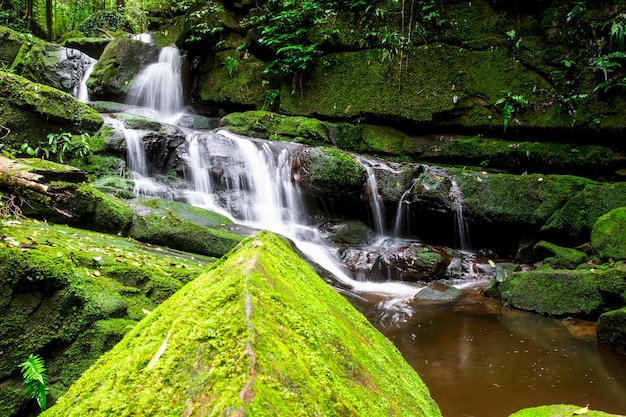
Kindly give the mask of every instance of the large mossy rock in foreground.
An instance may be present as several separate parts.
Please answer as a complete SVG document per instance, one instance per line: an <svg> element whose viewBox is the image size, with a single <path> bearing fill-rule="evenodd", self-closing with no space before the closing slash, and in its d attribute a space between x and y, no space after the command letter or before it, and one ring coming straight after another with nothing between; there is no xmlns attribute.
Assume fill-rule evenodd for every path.
<svg viewBox="0 0 626 417"><path fill-rule="evenodd" d="M245 415L258 416L350 415L367 416L441 416L440 412L420 378L404 360L394 346L345 300L336 293L280 240L269 232L262 232L245 241L214 267L180 290L133 328L121 342L92 366L44 416L127 415L158 416L182 415L197 416Z"/></svg>
<svg viewBox="0 0 626 417"><path fill-rule="evenodd" d="M626 354L626 307L620 309L611 311L603 314L599 317L597 324L597 332L598 340L602 343L614 346Z"/></svg>

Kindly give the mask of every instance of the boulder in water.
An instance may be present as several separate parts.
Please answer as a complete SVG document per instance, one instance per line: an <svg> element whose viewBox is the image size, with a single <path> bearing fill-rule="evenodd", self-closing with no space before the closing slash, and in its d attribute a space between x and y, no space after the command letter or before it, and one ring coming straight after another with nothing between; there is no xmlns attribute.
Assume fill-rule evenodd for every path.
<svg viewBox="0 0 626 417"><path fill-rule="evenodd" d="M598 318L597 326L596 329L599 342L605 344L617 347L617 348L626 353L626 307L623 308L604 313Z"/></svg>
<svg viewBox="0 0 626 417"><path fill-rule="evenodd" d="M417 373L406 363L392 343L383 336L341 296L335 292L281 240L269 232L262 232L248 239L211 269L186 286L152 312L126 335L123 340L91 367L54 406L44 413L45 417L64 416L137 414L148 415L254 415L260 416L345 415L374 416L388 415L441 416L440 412Z"/></svg>
<svg viewBox="0 0 626 417"><path fill-rule="evenodd" d="M438 283L433 283L419 291L416 295L416 298L421 300L442 301L449 301L454 300L460 298L462 294L461 290L458 289L451 285L437 282Z"/></svg>
<svg viewBox="0 0 626 417"><path fill-rule="evenodd" d="M591 234L591 247L593 251L599 258L603 259L626 260L626 207L619 207L598 218L593 227Z"/></svg>

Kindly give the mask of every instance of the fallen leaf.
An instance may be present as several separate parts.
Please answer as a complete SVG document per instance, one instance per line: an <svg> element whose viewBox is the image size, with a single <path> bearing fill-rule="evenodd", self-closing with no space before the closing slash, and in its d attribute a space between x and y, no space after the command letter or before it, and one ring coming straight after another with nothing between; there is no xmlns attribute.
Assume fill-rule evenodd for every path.
<svg viewBox="0 0 626 417"><path fill-rule="evenodd" d="M586 414L589 410L589 404L587 404L587 406L574 411L573 414L576 415L581 415Z"/></svg>

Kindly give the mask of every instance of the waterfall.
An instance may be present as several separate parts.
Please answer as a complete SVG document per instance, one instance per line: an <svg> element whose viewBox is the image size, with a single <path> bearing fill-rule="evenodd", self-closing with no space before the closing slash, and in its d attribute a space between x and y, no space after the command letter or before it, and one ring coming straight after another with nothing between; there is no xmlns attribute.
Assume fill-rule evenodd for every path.
<svg viewBox="0 0 626 417"><path fill-rule="evenodd" d="M410 217L409 214L409 209L410 202L405 199L410 195L412 189L416 182L416 180L414 180L412 185L406 190L404 192L398 202L396 213L394 220L393 232L393 236L398 237L402 237L402 231L405 230L410 229L411 226L409 222Z"/></svg>
<svg viewBox="0 0 626 417"><path fill-rule="evenodd" d="M82 77L80 82L74 90L73 95L80 101L85 103L85 102L89 101L89 95L87 85L87 81L91 74L94 68L97 61L93 58L87 57L90 61L90 63L85 70Z"/></svg>
<svg viewBox="0 0 626 417"><path fill-rule="evenodd" d="M367 175L366 188L366 192L372 215L375 232L379 235L384 235L386 230L385 223L385 213L382 198L379 193L378 185L375 171L370 161L365 158L361 157L359 161L365 170Z"/></svg>
<svg viewBox="0 0 626 417"><path fill-rule="evenodd" d="M133 105L150 109L156 112L155 119L174 124L182 114L183 102L183 93L181 75L182 58L178 49L174 46L163 47L160 53L158 62L149 65L138 75L128 93L127 104Z"/></svg>

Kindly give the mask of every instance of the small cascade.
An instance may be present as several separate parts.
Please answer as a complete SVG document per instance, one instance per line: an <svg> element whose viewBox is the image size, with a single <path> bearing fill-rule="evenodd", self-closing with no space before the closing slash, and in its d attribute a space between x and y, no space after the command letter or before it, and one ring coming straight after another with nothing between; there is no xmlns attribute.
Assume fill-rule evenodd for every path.
<svg viewBox="0 0 626 417"><path fill-rule="evenodd" d="M373 223L375 231L378 235L383 235L386 233L385 218L385 212L382 198L379 193L378 185L374 168L371 161L361 157L359 161L366 171L367 176L366 189L366 193L370 207L373 219Z"/></svg>
<svg viewBox="0 0 626 417"><path fill-rule="evenodd" d="M427 170L434 177L448 179L450 186L448 197L448 201L449 206L453 212L454 217L455 239L456 248L463 251L469 251L471 248L467 223L463 213L463 208L464 200L462 192L457 182L455 177L443 169L435 167L428 167Z"/></svg>
<svg viewBox="0 0 626 417"><path fill-rule="evenodd" d="M131 35L131 39L138 40L145 43L150 44L152 43L152 38L151 34L147 33L142 33L140 34L135 34Z"/></svg>
<svg viewBox="0 0 626 417"><path fill-rule="evenodd" d="M182 58L178 49L174 46L169 46L162 49L157 63L153 63L144 69L137 77L128 94L127 104L138 106L153 110L158 113L152 118L173 124L182 116L183 100L183 94L181 74Z"/></svg>
<svg viewBox="0 0 626 417"><path fill-rule="evenodd" d="M398 203L396 213L394 220L393 231L393 237L401 237L404 230L410 230L411 226L410 221L410 217L409 208L410 202L406 199L410 194L412 189L416 182L416 180L414 180L412 185L403 193Z"/></svg>
<svg viewBox="0 0 626 417"><path fill-rule="evenodd" d="M89 95L87 85L87 81L91 74L94 68L97 61L98 60L88 57L90 63L85 70L80 82L73 91L73 95L80 101L84 103L89 102Z"/></svg>
<svg viewBox="0 0 626 417"><path fill-rule="evenodd" d="M456 238L457 247L461 250L466 251L470 250L470 246L469 233L467 225L467 221L464 216L463 211L464 198L456 180L452 175L449 178L451 182L450 195L450 200L451 206L454 211Z"/></svg>

